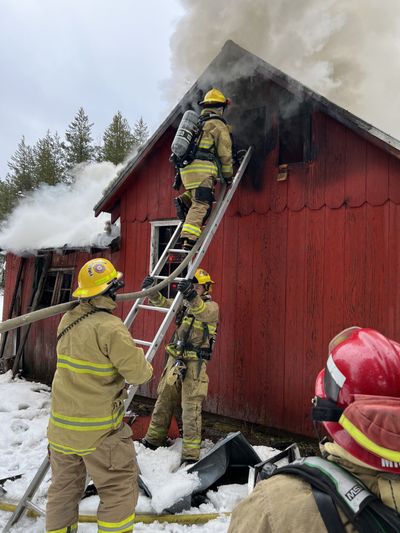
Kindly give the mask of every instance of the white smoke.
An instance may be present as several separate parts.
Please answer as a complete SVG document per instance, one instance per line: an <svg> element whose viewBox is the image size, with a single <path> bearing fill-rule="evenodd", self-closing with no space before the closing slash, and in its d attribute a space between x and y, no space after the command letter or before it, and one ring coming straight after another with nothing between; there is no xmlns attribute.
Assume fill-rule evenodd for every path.
<svg viewBox="0 0 400 533"><path fill-rule="evenodd" d="M74 170L75 182L71 187L65 184L59 184L55 186L43 185L19 203L1 229L0 234L0 248L16 253L33 252L44 248L98 246L106 244L107 237L104 233L105 224L109 219L109 215L102 213L96 219L92 208L101 198L105 188L121 169L122 165L115 166L112 162L103 162L80 165Z"/></svg>
<svg viewBox="0 0 400 533"><path fill-rule="evenodd" d="M219 52L226 40L230 39L329 99L390 134L400 138L400 126L397 114L400 102L400 71L399 67L400 47L400 0L255 0L180 0L186 12L179 21L171 40L173 80L167 86L167 93L176 101L190 86Z"/></svg>

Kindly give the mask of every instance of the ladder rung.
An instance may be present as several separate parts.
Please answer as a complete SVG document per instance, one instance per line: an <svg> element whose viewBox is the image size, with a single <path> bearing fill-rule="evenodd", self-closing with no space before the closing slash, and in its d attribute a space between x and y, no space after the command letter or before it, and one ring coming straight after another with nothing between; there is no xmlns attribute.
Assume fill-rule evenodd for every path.
<svg viewBox="0 0 400 533"><path fill-rule="evenodd" d="M168 278L168 276L164 276L158 275L153 277L156 279L158 279L163 280ZM176 277L171 283L175 282L176 281L181 281L185 279L185 278L180 277Z"/></svg>
<svg viewBox="0 0 400 533"><path fill-rule="evenodd" d="M167 252L174 252L178 253L187 254L192 251L190 250L178 249L172 248L167 250L169 251Z"/></svg>
<svg viewBox="0 0 400 533"><path fill-rule="evenodd" d="M144 309L157 311L165 313L168 313L169 309L169 308L158 307L150 305L141 304L137 306L140 307L138 308Z"/></svg>
<svg viewBox="0 0 400 533"><path fill-rule="evenodd" d="M151 342L138 339L134 339L135 344L146 346L151 346L152 343Z"/></svg>

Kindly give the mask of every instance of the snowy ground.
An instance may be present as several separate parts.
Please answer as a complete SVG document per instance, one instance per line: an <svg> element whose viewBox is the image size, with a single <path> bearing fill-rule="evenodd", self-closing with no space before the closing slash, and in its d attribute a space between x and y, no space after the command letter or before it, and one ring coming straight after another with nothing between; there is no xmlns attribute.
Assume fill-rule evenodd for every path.
<svg viewBox="0 0 400 533"><path fill-rule="evenodd" d="M0 375L0 448L1 452L0 471L0 479L19 474L23 474L21 478L14 481L7 481L3 486L7 493L1 500L16 503L23 494L28 484L35 474L46 454L47 442L45 437L50 405L50 390L47 386L18 379L12 381L10 372ZM152 451L135 442L139 466L152 493L152 500L141 493L136 510L137 513L155 513L192 491L197 482L197 474L189 474L181 469L175 472L179 464L181 439L177 439L171 447ZM202 504L199 508L193 508L183 513L217 513L230 512L233 508L247 493L247 485L224 485L216 491L207 493L209 503ZM135 527L135 533L181 533L189 531L193 533L224 533L228 530L229 517L222 515L217 519L202 525L188 526L184 525L155 523L148 525L138 523ZM10 530L14 533L44 533L44 520L24 517ZM93 496L82 501L81 506L81 513L94 515L98 504L98 496ZM37 493L37 502L42 508L45 504L49 480L49 473ZM269 457L277 451L265 446L256 446L255 449L262 460ZM79 527L79 533L94 533L98 530L95 523L86 524L82 523ZM11 514L0 510L0 528L4 527ZM206 440L202 446L202 456L214 445Z"/></svg>

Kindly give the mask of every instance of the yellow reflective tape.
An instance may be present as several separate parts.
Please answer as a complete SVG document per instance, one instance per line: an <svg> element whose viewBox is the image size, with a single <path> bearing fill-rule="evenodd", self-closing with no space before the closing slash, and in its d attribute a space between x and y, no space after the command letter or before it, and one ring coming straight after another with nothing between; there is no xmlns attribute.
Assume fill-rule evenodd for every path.
<svg viewBox="0 0 400 533"><path fill-rule="evenodd" d="M54 411L52 411L52 415L56 417L66 421L77 422L106 422L110 420L113 420L113 416L101 417L97 418L81 417L73 417L65 415L63 415Z"/></svg>
<svg viewBox="0 0 400 533"><path fill-rule="evenodd" d="M339 423L356 442L366 449L378 456L391 461L396 462L400 462L400 452L391 450L380 446L376 444L362 433L356 426L352 424L348 418L343 414L342 414L339 420Z"/></svg>
<svg viewBox="0 0 400 533"><path fill-rule="evenodd" d="M57 363L57 368L63 368L75 373L80 374L90 374L100 376L108 376L117 374L116 370L105 371L93 370L78 368L74 367L69 364L65 363Z"/></svg>
<svg viewBox="0 0 400 533"><path fill-rule="evenodd" d="M87 425L77 426L71 424L59 422L51 418L50 419L50 423L57 427L68 429L74 431L99 431L112 428L113 429L117 429L121 423L123 419L123 414L113 422L96 426L97 425L90 425L92 426Z"/></svg>
<svg viewBox="0 0 400 533"><path fill-rule="evenodd" d="M93 362L80 359L73 358L73 357L62 354L58 354L58 357L61 357L66 360L74 363L101 369L102 368L114 368L112 364L110 363L95 363Z"/></svg>
<svg viewBox="0 0 400 533"><path fill-rule="evenodd" d="M48 441L51 448L54 448L55 450L65 454L76 454L78 455L89 454L95 451L96 449L97 448L81 449L77 449L59 444L49 439Z"/></svg>
<svg viewBox="0 0 400 533"><path fill-rule="evenodd" d="M183 224L182 229L182 233L185 232L187 232L197 236L200 236L201 232L201 229L195 226L188 224Z"/></svg>
<svg viewBox="0 0 400 533"><path fill-rule="evenodd" d="M210 141L206 140L202 140L199 144L199 148L202 149L208 149L213 145L213 141L211 139Z"/></svg>
<svg viewBox="0 0 400 533"><path fill-rule="evenodd" d="M191 312L196 315L202 313L206 307L205 303L202 300L202 303L197 307L191 307Z"/></svg>
<svg viewBox="0 0 400 533"><path fill-rule="evenodd" d="M135 515L136 514L131 514L129 517L119 522L108 522L97 520L98 526L111 528L109 527L117 528L122 527L126 525L130 522L133 522Z"/></svg>
<svg viewBox="0 0 400 533"><path fill-rule="evenodd" d="M117 271L114 269L111 273L106 276L103 277L95 280L94 283L95 286L101 285L115 278L117 278Z"/></svg>

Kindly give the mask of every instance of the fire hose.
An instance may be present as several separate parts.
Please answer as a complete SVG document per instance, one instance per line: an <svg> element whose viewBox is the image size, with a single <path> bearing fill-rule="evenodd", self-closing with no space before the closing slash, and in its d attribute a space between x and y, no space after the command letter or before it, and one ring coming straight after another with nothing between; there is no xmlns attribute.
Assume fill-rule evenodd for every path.
<svg viewBox="0 0 400 533"><path fill-rule="evenodd" d="M76 306L78 304L77 300L68 302L52 306L12 318L0 323L0 334L50 317L59 314L64 313ZM170 275L159 283L147 289L135 292L116 295L116 301L122 302L146 297L153 293L161 290L174 280L188 265L194 255L198 250L200 246L200 241L198 240L188 255Z"/></svg>
<svg viewBox="0 0 400 533"><path fill-rule="evenodd" d="M199 514L195 513L191 514L152 514L150 513L136 514L134 521L136 525L138 523L149 524L156 522L163 523L171 523L185 525L205 524L209 521L217 519L223 516L229 517L232 513L228 512L222 512L220 513L215 513ZM93 515L79 515L79 523L97 523L97 516ZM15 504L0 502L0 511L14 512L16 508ZM34 518L40 516L40 514L34 510L29 509L27 515Z"/></svg>

